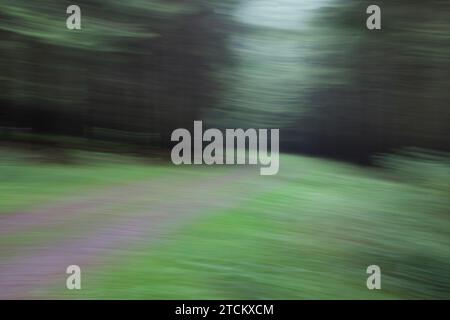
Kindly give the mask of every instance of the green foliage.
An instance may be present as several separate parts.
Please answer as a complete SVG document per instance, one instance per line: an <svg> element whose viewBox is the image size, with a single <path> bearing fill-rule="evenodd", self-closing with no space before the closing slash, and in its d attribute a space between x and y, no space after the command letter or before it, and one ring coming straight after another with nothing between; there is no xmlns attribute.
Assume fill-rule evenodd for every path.
<svg viewBox="0 0 450 320"><path fill-rule="evenodd" d="M395 154L387 155L378 158L378 163L384 167L390 169L392 175L393 175L405 182L419 185L425 188L429 188L441 191L448 194L450 191L450 155L443 152L437 152L429 150L424 150L416 148L407 148Z"/></svg>
<svg viewBox="0 0 450 320"><path fill-rule="evenodd" d="M77 3L82 9L82 35L78 32L70 32L65 28L66 14L66 8L73 3L69 1L45 1L33 2L21 0L23 1L8 1L2 8L3 17L0 29L6 31L31 38L35 40L58 46L86 49L94 51L127 50L124 40L135 38L145 39L158 36L165 22L176 21L176 17L194 12L199 8L176 1L165 2L157 0L153 1L134 0L125 2L116 0L110 1L78 1Z"/></svg>

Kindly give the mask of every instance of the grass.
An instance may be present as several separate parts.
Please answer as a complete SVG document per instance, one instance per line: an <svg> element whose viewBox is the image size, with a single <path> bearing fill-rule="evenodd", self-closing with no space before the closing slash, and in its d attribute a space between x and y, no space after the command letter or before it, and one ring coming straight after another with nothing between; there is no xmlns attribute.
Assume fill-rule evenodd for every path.
<svg viewBox="0 0 450 320"><path fill-rule="evenodd" d="M170 168L160 165L149 165L140 160L127 157L113 156L109 154L75 151L71 151L68 156L76 161L65 164L48 162L39 155L29 152L0 149L0 214L4 214L19 210L23 210L44 203L57 200L68 195L91 191L101 187L111 186L129 182L152 179L170 172Z"/></svg>
<svg viewBox="0 0 450 320"><path fill-rule="evenodd" d="M395 169L368 169L336 162L296 156L282 156L280 175L265 178L264 183L275 187L259 192L249 187L245 193L246 201L238 206L212 214L177 231L166 241L133 248L117 258L115 263L84 275L84 290L73 292L50 289L67 298L178 299L361 299L450 298L450 229L448 176L441 176L435 188L430 188L430 179L420 179L428 174L421 169L417 179L406 178ZM367 290L366 285L366 268L373 264L380 265L382 273L382 290ZM436 162L434 167L428 163L422 168L433 168L433 173L442 162ZM402 168L410 165L401 158ZM391 160L398 164L397 158ZM419 164L413 161L413 167Z"/></svg>

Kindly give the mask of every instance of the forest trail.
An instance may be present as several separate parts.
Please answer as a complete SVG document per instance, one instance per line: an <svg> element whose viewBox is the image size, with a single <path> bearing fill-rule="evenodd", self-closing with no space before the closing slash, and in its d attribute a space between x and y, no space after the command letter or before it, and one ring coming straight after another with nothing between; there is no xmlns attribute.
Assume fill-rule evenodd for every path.
<svg viewBox="0 0 450 320"><path fill-rule="evenodd" d="M0 299L48 298L40 294L50 287L65 288L67 275L66 268L70 265L79 265L83 275L101 273L102 266L107 266L111 259L120 259L121 255L126 254L128 248L134 248L167 238L177 228L203 214L210 214L239 204L245 197L245 190L249 190L248 181L255 181L255 172L243 168L218 174L201 176L194 179L188 175L182 174L175 176L157 178L153 181L142 183L134 183L103 189L89 195L78 196L33 210L8 214L0 217L0 256ZM251 185L252 191L256 188L266 188L261 184L256 183Z"/></svg>

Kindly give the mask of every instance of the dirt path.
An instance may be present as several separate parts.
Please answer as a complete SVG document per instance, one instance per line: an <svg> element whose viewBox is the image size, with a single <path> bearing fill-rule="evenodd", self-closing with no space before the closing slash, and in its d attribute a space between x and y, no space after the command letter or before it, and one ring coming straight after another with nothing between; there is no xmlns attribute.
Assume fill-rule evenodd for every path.
<svg viewBox="0 0 450 320"><path fill-rule="evenodd" d="M0 299L49 298L40 294L51 285L60 284L65 287L66 276L65 271L68 265L79 265L84 272L98 269L112 258L126 251L128 247L147 243L166 237L184 223L204 214L235 206L245 199L245 190L258 187L257 183L249 182L254 175L243 170L237 170L224 175L202 176L194 180L188 176L160 178L150 182L131 184L99 191L92 194L83 196L36 210L11 214L0 218L0 235L2 239L0 249ZM16 237L22 241L7 241Z"/></svg>

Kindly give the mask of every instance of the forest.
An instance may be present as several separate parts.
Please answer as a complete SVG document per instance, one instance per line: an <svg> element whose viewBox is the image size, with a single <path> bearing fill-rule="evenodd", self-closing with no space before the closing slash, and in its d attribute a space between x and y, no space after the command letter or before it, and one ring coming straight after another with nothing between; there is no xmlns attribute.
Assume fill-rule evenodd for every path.
<svg viewBox="0 0 450 320"><path fill-rule="evenodd" d="M367 8L375 3L365 0L88 0L3 0L0 9L0 273L1 298L55 297L74 298L118 298L279 299L330 298L359 299L450 298L450 196L450 2L439 0L376 1L381 10L381 29L367 29ZM253 166L176 166L169 160L172 148L171 133L180 128L192 128L195 121L202 121L204 129L279 129L279 170L275 176L261 176ZM77 263L86 275L82 291L61 289L67 265ZM379 264L383 273L383 291L366 289L366 267ZM66 28L67 8L75 3L81 10L81 29Z"/></svg>
<svg viewBox="0 0 450 320"><path fill-rule="evenodd" d="M191 125L194 120L203 120L208 126L239 128L282 128L282 149L302 153L312 153L367 162L373 153L390 151L407 146L448 151L449 93L449 27L446 14L447 4L438 0L431 5L420 2L402 1L381 3L384 27L379 33L365 29L367 1L348 1L344 4L331 1L319 1L312 6L324 6L321 10L310 9L307 1L284 1L274 9L246 1L177 1L135 1L130 4L119 1L78 1L82 9L84 30L70 31L64 28L68 1L32 3L21 1L7 2L2 11L2 110L1 125L5 135L16 133L12 128L28 128L30 133L71 136L135 144L139 148L167 148L170 131ZM293 12L304 19L299 23Z"/></svg>

